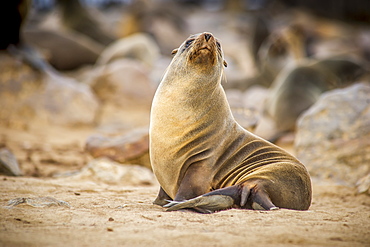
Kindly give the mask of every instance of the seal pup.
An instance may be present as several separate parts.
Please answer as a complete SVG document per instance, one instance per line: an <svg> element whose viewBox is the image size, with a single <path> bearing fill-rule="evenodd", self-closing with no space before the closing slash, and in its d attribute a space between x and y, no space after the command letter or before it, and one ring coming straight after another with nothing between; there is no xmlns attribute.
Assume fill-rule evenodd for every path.
<svg viewBox="0 0 370 247"><path fill-rule="evenodd" d="M160 191L154 203L168 208L168 211L188 209L203 213L210 213L231 208L238 208L268 210L283 208L302 210L306 210L310 207L312 193L310 177L305 167L295 158L284 150L245 130L234 120L221 83L223 75L223 67L228 65L224 60L220 43L211 33L205 32L198 34L192 35L173 51L174 57L166 71L153 99L150 119L149 142L149 149L152 168L160 184Z"/></svg>

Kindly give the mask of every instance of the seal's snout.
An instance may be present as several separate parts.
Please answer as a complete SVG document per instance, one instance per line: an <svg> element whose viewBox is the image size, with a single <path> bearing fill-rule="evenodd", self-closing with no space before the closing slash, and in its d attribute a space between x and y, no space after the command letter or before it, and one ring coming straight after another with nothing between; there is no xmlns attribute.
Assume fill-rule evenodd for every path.
<svg viewBox="0 0 370 247"><path fill-rule="evenodd" d="M213 35L213 34L208 32L204 32L190 37L190 38L191 39L187 40L192 42L189 49L189 53L188 59L193 62L192 63L204 66L214 66L217 62L217 48L216 39ZM185 46L186 48L186 44L185 42Z"/></svg>
<svg viewBox="0 0 370 247"><path fill-rule="evenodd" d="M213 35L209 33L205 33L204 36L205 39L208 43L209 40L212 36Z"/></svg>

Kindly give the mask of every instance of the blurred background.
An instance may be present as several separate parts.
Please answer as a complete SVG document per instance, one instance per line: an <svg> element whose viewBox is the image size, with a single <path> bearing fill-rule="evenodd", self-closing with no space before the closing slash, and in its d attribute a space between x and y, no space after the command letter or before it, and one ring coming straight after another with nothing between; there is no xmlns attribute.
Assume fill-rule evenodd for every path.
<svg viewBox="0 0 370 247"><path fill-rule="evenodd" d="M370 44L370 1L364 0L198 0L27 0L14 0L1 3L0 14L0 121L1 145L14 152L23 174L35 176L53 176L61 170L80 169L92 157L108 156L113 160L150 166L147 151L147 132L151 100L165 70L171 60L171 51L176 48L191 34L207 31L213 33L221 43L228 66L225 70L226 79L222 82L235 118L243 127L293 152L305 163L309 163L313 174L323 163L327 164L317 176L353 185L363 178L370 183L370 135L369 80ZM329 163L338 165L343 164L341 172L331 170ZM328 103L326 94L334 90L334 99ZM135 143L135 148L127 148L127 144ZM356 165L348 168L355 158Z"/></svg>

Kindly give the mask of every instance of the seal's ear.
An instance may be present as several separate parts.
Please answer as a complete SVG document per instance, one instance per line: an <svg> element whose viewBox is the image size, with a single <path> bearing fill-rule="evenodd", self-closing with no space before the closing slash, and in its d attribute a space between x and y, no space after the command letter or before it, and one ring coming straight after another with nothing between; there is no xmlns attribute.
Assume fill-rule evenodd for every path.
<svg viewBox="0 0 370 247"><path fill-rule="evenodd" d="M178 48L174 49L171 53L171 55L173 55L177 53L178 52Z"/></svg>
<svg viewBox="0 0 370 247"><path fill-rule="evenodd" d="M226 61L224 59L223 63L224 67L228 67L226 66L228 65Z"/></svg>

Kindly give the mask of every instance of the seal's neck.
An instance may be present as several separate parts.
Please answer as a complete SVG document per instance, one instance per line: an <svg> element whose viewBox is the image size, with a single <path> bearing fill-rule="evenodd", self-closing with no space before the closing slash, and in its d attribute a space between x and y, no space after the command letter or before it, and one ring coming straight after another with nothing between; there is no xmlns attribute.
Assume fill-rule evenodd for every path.
<svg viewBox="0 0 370 247"><path fill-rule="evenodd" d="M221 76L215 79L197 75L193 75L189 76L185 75L174 80L177 76L171 73L167 73L157 90L153 105L159 108L162 108L162 114L171 115L171 112L175 112L181 110L181 117L178 113L174 118L179 118L187 119L186 121L194 121L204 115L209 115L216 114L221 109L229 109L228 103L226 99L225 93L221 85ZM216 108L212 110L211 108Z"/></svg>
<svg viewBox="0 0 370 247"><path fill-rule="evenodd" d="M161 86L166 87L176 88L176 90L183 90L187 94L192 93L194 96L200 94L214 91L221 83L223 68L219 68L215 66L206 70L202 70L201 66L196 65L192 64L185 64L184 66L184 61L174 60L170 64L169 68L173 68L167 70L161 82Z"/></svg>

